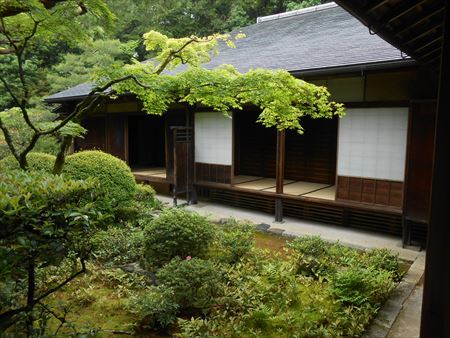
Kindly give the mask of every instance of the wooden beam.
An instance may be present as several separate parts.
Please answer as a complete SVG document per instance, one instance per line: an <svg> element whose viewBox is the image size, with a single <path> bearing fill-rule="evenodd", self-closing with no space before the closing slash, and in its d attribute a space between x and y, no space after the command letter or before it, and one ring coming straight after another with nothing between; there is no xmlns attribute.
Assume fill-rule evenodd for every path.
<svg viewBox="0 0 450 338"><path fill-rule="evenodd" d="M402 10L392 17L386 22L382 25L384 26L393 22L411 11L428 2L430 0L422 0L415 3L411 4L407 2L399 2L402 3L406 3L407 5Z"/></svg>
<svg viewBox="0 0 450 338"><path fill-rule="evenodd" d="M436 121L435 148L433 166L432 190L431 199L430 222L428 234L422 313L421 332L421 338L436 337L450 337L450 228L449 224L450 214L448 210L450 205L450 134L448 130L450 126L450 20L450 6L446 5L446 20L443 31L443 44L441 58L440 78Z"/></svg>
<svg viewBox="0 0 450 338"><path fill-rule="evenodd" d="M442 26L441 22L440 24L434 25L421 34L417 35L413 38L405 42L405 45L408 45L417 40L431 33L436 30Z"/></svg>
<svg viewBox="0 0 450 338"><path fill-rule="evenodd" d="M416 21L409 23L411 24L407 24L405 28L403 28L394 34L397 36L401 35L405 32L416 26L421 23L427 20L435 15L440 13L443 12L444 8L445 7L441 7L436 10L429 12L424 16L418 20L414 20Z"/></svg>
<svg viewBox="0 0 450 338"><path fill-rule="evenodd" d="M280 196L283 192L284 184L285 160L285 139L286 137L285 130L280 130L282 131L277 131L277 142L276 165L276 194ZM275 221L281 222L283 218L283 205L281 197L277 197L275 201Z"/></svg>
<svg viewBox="0 0 450 338"><path fill-rule="evenodd" d="M366 9L365 12L368 13L376 9L381 7L389 2L391 0L382 0L384 1L380 1L371 7Z"/></svg>
<svg viewBox="0 0 450 338"><path fill-rule="evenodd" d="M438 37L416 49L416 52L422 51L421 50L426 48L441 40L442 40L442 36L438 36ZM439 48L441 48L440 46Z"/></svg>

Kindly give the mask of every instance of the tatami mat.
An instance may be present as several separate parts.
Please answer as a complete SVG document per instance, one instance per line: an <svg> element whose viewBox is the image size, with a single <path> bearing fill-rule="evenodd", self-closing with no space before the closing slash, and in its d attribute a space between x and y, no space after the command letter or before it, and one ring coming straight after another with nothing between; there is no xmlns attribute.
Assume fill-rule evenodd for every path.
<svg viewBox="0 0 450 338"><path fill-rule="evenodd" d="M159 168L154 167L152 168L133 168L132 171L134 174L143 175L153 176L160 177L166 177L166 172L165 168L157 167Z"/></svg>
<svg viewBox="0 0 450 338"><path fill-rule="evenodd" d="M331 186L331 187L326 188L313 192L303 195L305 197L309 197L322 199L331 200L335 200L336 187L335 186Z"/></svg>
<svg viewBox="0 0 450 338"><path fill-rule="evenodd" d="M247 189L256 190L263 190L275 187L276 185L276 179L274 178L265 178L254 181L252 181L240 184L237 184L236 187ZM293 182L292 180L284 180L284 184L288 183Z"/></svg>
<svg viewBox="0 0 450 338"><path fill-rule="evenodd" d="M235 184L239 184L251 181L260 180L258 179L263 179L263 177L254 176L242 175L238 175L233 178L233 183Z"/></svg>
<svg viewBox="0 0 450 338"><path fill-rule="evenodd" d="M301 195L312 192L313 191L324 188L328 186L327 184L323 184L308 182L298 181L293 183L287 184L285 184L283 188L283 192L284 194L293 195L297 195L295 196ZM264 191L272 192L276 192L276 188L265 189Z"/></svg>

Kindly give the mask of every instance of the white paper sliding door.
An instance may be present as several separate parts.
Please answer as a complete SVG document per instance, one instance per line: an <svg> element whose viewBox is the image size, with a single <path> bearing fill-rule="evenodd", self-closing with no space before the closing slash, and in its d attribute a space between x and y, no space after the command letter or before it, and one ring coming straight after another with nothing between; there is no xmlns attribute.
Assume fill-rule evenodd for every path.
<svg viewBox="0 0 450 338"><path fill-rule="evenodd" d="M197 112L195 115L195 162L226 165L232 165L232 119L219 112Z"/></svg>
<svg viewBox="0 0 450 338"><path fill-rule="evenodd" d="M408 108L355 108L346 110L346 114L339 122L338 170L338 176L344 176L363 177L399 181L404 181L408 120Z"/></svg>

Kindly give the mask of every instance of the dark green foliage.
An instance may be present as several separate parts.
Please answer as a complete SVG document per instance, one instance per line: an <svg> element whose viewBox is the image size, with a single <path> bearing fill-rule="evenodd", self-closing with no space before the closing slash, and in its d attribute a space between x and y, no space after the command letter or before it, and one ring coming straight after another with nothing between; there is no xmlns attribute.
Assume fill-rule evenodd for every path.
<svg viewBox="0 0 450 338"><path fill-rule="evenodd" d="M251 251L254 245L254 226L248 223L230 222L225 224L219 228L219 232L216 239L212 254L215 257L221 262L230 264L234 264L241 260L247 253Z"/></svg>
<svg viewBox="0 0 450 338"><path fill-rule="evenodd" d="M374 306L378 306L384 302L395 286L394 281L393 274L385 270L378 270L373 267L368 268L352 267L338 272L333 278L331 282L331 291L338 301L339 301L346 305L353 305L360 306L367 302Z"/></svg>
<svg viewBox="0 0 450 338"><path fill-rule="evenodd" d="M1 118L5 126L8 128L12 138L13 143L17 149L22 150L27 147L32 135L33 131L25 122L19 110L15 108L16 109L11 109L1 112ZM58 144L57 139L53 136L43 136L38 141L33 149L34 152L46 153L55 155L58 150ZM40 108L42 109L30 109L29 113L30 117L30 120L40 126L51 121L56 117L46 109ZM0 130L0 159L11 155L11 151L7 145L3 134ZM1 105L1 100L2 94L0 94L0 107Z"/></svg>
<svg viewBox="0 0 450 338"><path fill-rule="evenodd" d="M135 200L139 202L148 202L153 203L156 193L154 189L149 185L140 183L136 185L136 187Z"/></svg>
<svg viewBox="0 0 450 338"><path fill-rule="evenodd" d="M115 34L119 38L123 40L137 40L147 31L154 29L175 37L194 35L208 35L218 32L224 32L255 23L258 16L263 16L320 4L321 0L280 0L258 1L218 0L213 1L205 0L187 1L175 0L165 1L161 0L153 1L150 6L146 0L136 0L129 4L126 13L122 11L122 2L118 0L107 0L113 12L121 12Z"/></svg>
<svg viewBox="0 0 450 338"><path fill-rule="evenodd" d="M152 287L140 294L132 297L129 302L128 305L129 310L137 316L140 324L143 328L159 329L164 328L176 321L179 306L177 302L176 302L174 290L165 286L159 286L155 287Z"/></svg>
<svg viewBox="0 0 450 338"><path fill-rule="evenodd" d="M44 153L34 152L30 152L27 157L29 169L36 170L41 170L47 172L51 172L56 158L54 155ZM19 169L19 164L17 160L11 155L10 155L0 160L0 172L4 172L12 170Z"/></svg>
<svg viewBox="0 0 450 338"><path fill-rule="evenodd" d="M139 262L141 261L144 248L144 233L142 229L138 227L124 226L120 227L113 226L108 229L99 231L93 236L92 241L93 246L95 249L93 253L95 258L106 265L114 265Z"/></svg>
<svg viewBox="0 0 450 338"><path fill-rule="evenodd" d="M175 257L180 257L184 259L188 256L195 257L203 257L207 251L212 241L215 234L215 227L205 218L195 213L189 212L183 209L165 209L159 217L155 218L146 226L145 231L146 240L145 245L145 259L150 266L159 267L168 262Z"/></svg>
<svg viewBox="0 0 450 338"><path fill-rule="evenodd" d="M142 226L144 224L150 219L152 219L155 211L161 207L161 202L155 198L155 190L149 185L138 183L135 187L135 194L133 199L131 203L119 206L115 211L116 218L119 222L124 223L133 224L138 226Z"/></svg>
<svg viewBox="0 0 450 338"><path fill-rule="evenodd" d="M299 236L301 237L296 237L293 241L289 243L289 247L295 251L302 254L306 256L320 257L328 253L332 244L323 240L320 236Z"/></svg>
<svg viewBox="0 0 450 338"><path fill-rule="evenodd" d="M135 195L135 179L130 169L125 162L109 154L99 151L83 151L68 156L63 171L64 174L76 179L86 179L90 177L96 178L99 182L104 195L102 203L103 208L109 209L129 203Z"/></svg>
<svg viewBox="0 0 450 338"><path fill-rule="evenodd" d="M296 254L295 264L297 273L318 278L327 278L336 271L336 260L329 254L333 245L330 243L323 240L318 236L302 236L294 239L289 245L289 246Z"/></svg>
<svg viewBox="0 0 450 338"><path fill-rule="evenodd" d="M144 184L136 184L136 193L134 198L133 207L137 212L139 216L137 220L138 225L144 224L146 220L153 218L154 212L156 210L161 209L161 203L155 196L156 194L154 189L150 185Z"/></svg>
<svg viewBox="0 0 450 338"><path fill-rule="evenodd" d="M197 258L189 258L183 259L176 257L159 270L156 276L161 285L173 289L175 300L183 309L195 309L206 313L214 303L216 297L220 294L221 286L223 279L223 273L219 266L213 262Z"/></svg>
<svg viewBox="0 0 450 338"><path fill-rule="evenodd" d="M373 249L368 251L363 255L362 264L368 266L372 267L379 270L384 270L392 273L395 275L396 279L400 279L401 275L400 274L400 265L398 255L393 255L389 250L385 249Z"/></svg>
<svg viewBox="0 0 450 338"><path fill-rule="evenodd" d="M52 267L69 266L68 273L59 280L69 280L84 270L79 267L87 257L91 249L91 245L86 239L91 237L99 225L108 219L95 209L95 198L98 185L94 180L76 181L38 171L28 172L18 170L0 174L0 261L1 289L10 291L2 296L0 330L13 324L20 325L21 315L31 313L37 303L36 299L56 287L59 282L42 280L40 270ZM8 316L2 315L16 308L21 308L25 299L27 307L18 312L13 318L12 322L8 322Z"/></svg>

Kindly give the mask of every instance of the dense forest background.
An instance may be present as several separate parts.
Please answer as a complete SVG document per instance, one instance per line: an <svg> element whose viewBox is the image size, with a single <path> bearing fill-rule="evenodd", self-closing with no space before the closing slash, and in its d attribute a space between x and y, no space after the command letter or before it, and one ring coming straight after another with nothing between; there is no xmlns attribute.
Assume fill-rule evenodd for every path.
<svg viewBox="0 0 450 338"><path fill-rule="evenodd" d="M173 37L180 37L193 35L204 36L216 33L221 33L256 23L257 17L303 8L327 2L327 0L176 0L105 0L115 18L111 22L103 24L91 16L81 16L77 19L88 34L89 39L80 44L57 38L37 40L32 47L28 48L24 57L27 61L25 65L29 88L32 99L30 100L32 119L45 121L55 118L42 101L45 96L90 80L95 70L107 67L118 67L135 59L141 61L149 57L142 44L142 35L152 29ZM16 105L0 83L0 112L3 111L3 118L9 127L18 148L29 139L31 132L24 123L20 114L16 114L12 108ZM6 80L12 88L21 88L17 73L17 63L14 56L3 55L0 64L0 77ZM56 143L49 137L39 140L36 150L51 153L56 153ZM2 135L0 135L0 159L9 153ZM70 30L70 22L66 25Z"/></svg>

